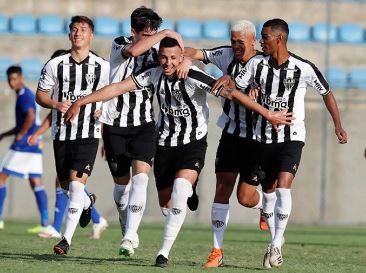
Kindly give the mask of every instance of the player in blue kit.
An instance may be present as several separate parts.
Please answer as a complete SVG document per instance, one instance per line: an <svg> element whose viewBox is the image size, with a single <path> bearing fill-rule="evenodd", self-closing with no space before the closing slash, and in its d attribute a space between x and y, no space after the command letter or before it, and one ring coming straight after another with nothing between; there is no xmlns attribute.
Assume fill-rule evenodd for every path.
<svg viewBox="0 0 366 273"><path fill-rule="evenodd" d="M17 97L15 110L16 126L9 130L0 134L0 140L7 136L15 136L14 140L0 166L0 229L4 229L4 223L2 219L3 207L6 196L6 181L9 175L22 178L29 179L30 184L35 196L37 204L41 217L41 225L28 230L30 233L37 233L47 228L49 221L47 203L48 205L47 195L41 179L42 175L42 151L40 147L41 143L38 141L37 145L31 147L27 142L28 137L37 130L39 122L39 115L35 100L34 93L24 85L24 79L21 67L17 66L12 66L7 69L8 82L11 89L15 91Z"/></svg>

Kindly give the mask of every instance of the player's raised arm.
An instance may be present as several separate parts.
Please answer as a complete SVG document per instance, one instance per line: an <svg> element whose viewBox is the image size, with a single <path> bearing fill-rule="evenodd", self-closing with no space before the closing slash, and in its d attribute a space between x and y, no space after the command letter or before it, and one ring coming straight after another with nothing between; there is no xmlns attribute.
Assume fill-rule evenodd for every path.
<svg viewBox="0 0 366 273"><path fill-rule="evenodd" d="M186 47L184 50L184 57L187 57L196 60L203 61L204 59L204 55L202 51L202 50L197 49L189 47Z"/></svg>
<svg viewBox="0 0 366 273"><path fill-rule="evenodd" d="M111 84L100 89L96 91L91 94L77 100L72 105L65 114L64 118L66 122L72 120L79 112L81 106L94 102L105 101L109 100L120 95L138 88L130 75L129 77L121 82Z"/></svg>

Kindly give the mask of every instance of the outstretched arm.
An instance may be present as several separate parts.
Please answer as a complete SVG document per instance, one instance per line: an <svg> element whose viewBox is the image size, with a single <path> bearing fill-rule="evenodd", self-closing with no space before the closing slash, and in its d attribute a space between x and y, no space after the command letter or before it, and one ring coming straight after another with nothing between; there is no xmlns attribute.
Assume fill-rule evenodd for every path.
<svg viewBox="0 0 366 273"><path fill-rule="evenodd" d="M186 47L184 51L184 56L195 60L202 61L204 60L204 56L202 51L201 50L189 47Z"/></svg>
<svg viewBox="0 0 366 273"><path fill-rule="evenodd" d="M348 137L346 131L342 128L339 111L337 105L336 101L332 92L327 93L329 94L323 96L323 99L326 106L329 112L332 117L335 128L335 134L336 134L340 144L344 144L347 143Z"/></svg>
<svg viewBox="0 0 366 273"><path fill-rule="evenodd" d="M137 89L137 87L131 76L130 76L121 82L114 83L104 87L86 96L75 101L65 114L64 117L65 122L72 120L79 112L81 106L91 103L101 101L106 101L125 93Z"/></svg>
<svg viewBox="0 0 366 273"><path fill-rule="evenodd" d="M152 47L156 44L160 42L163 38L168 37L175 38L178 42L180 47L184 50L184 45L183 40L180 34L172 30L166 29L149 36L144 39L142 39L134 44L130 44L126 46L122 53L124 57L136 57L141 55Z"/></svg>
<svg viewBox="0 0 366 273"><path fill-rule="evenodd" d="M13 128L5 132L0 134L0 141L5 137L10 136L16 134L16 127Z"/></svg>

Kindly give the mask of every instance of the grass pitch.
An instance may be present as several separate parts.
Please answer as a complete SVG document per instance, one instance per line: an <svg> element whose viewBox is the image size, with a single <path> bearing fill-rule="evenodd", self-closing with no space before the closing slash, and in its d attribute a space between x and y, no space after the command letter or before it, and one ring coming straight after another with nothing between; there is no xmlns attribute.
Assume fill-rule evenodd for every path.
<svg viewBox="0 0 366 273"><path fill-rule="evenodd" d="M296 226L290 225L286 233L286 243L283 249L284 259L284 265L280 268L262 269L262 260L268 236L267 232L259 231L257 226L229 225L224 239L224 267L215 269L203 269L202 265L205 261L211 249L211 234L209 225L184 225L170 254L169 267L164 269L154 267L155 256L160 246L164 226L160 224L143 224L140 229L140 245L134 256L127 258L118 256L118 250L120 239L120 230L117 224L111 225L97 242L88 238L91 227L83 229L78 227L69 253L65 256L54 256L52 248L59 240L43 239L25 232L30 227L35 223L23 222L14 222L6 221L5 230L0 231L0 272L137 272L221 272L258 272L263 270L277 272L358 272L366 272L366 227L324 227Z"/></svg>

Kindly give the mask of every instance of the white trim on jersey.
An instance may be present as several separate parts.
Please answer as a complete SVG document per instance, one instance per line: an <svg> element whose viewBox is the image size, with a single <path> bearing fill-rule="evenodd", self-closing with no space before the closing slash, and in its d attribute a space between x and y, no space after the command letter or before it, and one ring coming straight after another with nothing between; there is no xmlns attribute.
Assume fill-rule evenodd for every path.
<svg viewBox="0 0 366 273"><path fill-rule="evenodd" d="M260 87L259 102L266 108L273 111L283 110L287 108L289 112L293 112L296 119L292 122L293 126L282 125L278 126L279 132L275 131L270 123L261 116L258 116L255 122L255 138L259 141L266 143L280 143L286 141L301 141L305 142L306 134L304 121L305 117L305 109L304 102L307 86L311 86L321 95L325 95L330 92L329 85L323 76L314 64L291 53L288 60L278 68L274 66L269 56L262 56L258 55L250 60L245 67L235 79L236 83L239 88L245 88L253 83Z"/></svg>

